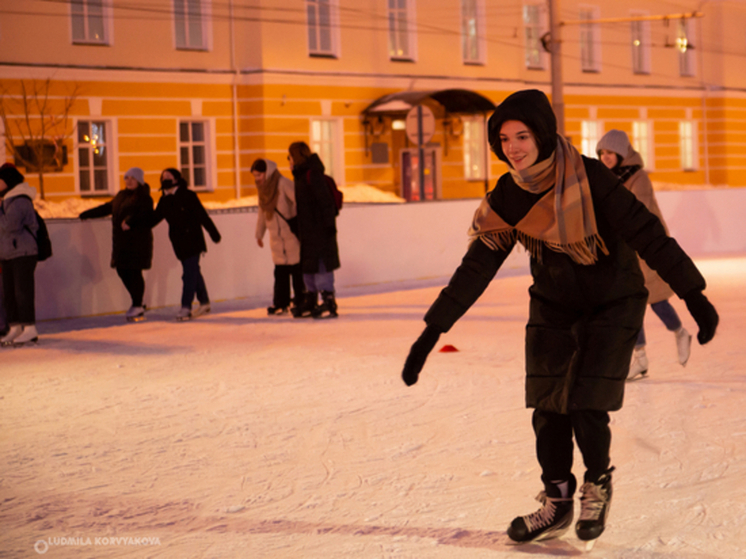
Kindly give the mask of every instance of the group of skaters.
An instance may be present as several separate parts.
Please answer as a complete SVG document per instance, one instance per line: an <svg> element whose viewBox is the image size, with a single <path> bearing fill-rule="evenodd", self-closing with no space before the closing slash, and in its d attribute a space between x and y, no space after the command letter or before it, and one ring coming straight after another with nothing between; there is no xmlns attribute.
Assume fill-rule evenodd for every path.
<svg viewBox="0 0 746 559"><path fill-rule="evenodd" d="M295 142L289 148L288 158L293 174L293 181L281 175L275 162L265 159L256 159L251 168L259 194L259 213L256 230L257 243L262 246L265 232L269 231L270 245L275 266L273 304L267 310L269 315L290 314L298 318L338 317L334 288L334 270L340 267L336 223L338 207L322 162L305 142ZM203 228L215 244L221 242L221 235L196 194L179 171L173 168L164 169L160 176L161 197L155 206L142 169L133 166L124 175L125 187L110 201L81 213L78 217L83 220L112 216L112 243L111 264L130 295L131 305L125 314L128 321L136 322L145 319L146 306L143 301L145 290L143 271L151 268L153 253L153 228L165 218L169 228L169 237L175 254L183 267L181 304L176 319L189 320L210 311L210 299L200 265L200 259L207 250ZM0 265L3 297L0 301L0 344L7 346L39 341L35 325L34 274L37 262L36 235L39 225L33 206L36 190L25 182L22 174L9 162L0 167Z"/></svg>

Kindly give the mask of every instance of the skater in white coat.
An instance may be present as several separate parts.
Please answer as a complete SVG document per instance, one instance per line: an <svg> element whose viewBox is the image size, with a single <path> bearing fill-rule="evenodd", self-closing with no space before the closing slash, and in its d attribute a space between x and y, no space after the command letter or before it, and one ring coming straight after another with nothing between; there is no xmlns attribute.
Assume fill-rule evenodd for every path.
<svg viewBox="0 0 746 559"><path fill-rule="evenodd" d="M292 300L294 309L299 307L305 290L300 262L300 242L291 229L290 223L296 220L297 210L295 199L294 183L280 174L275 162L265 159L258 159L252 164L251 171L254 177L259 195L259 209L255 234L257 243L260 247L264 246L263 240L265 232L269 231L270 248L273 261L275 265L274 274L274 289L272 306L267 308L268 315L286 314L290 310L291 298L291 279L293 292Z"/></svg>

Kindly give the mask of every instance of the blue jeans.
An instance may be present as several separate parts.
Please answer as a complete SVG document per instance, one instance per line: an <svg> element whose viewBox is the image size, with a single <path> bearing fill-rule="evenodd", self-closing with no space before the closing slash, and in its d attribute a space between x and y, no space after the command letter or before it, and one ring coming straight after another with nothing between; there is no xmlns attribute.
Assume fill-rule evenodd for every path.
<svg viewBox="0 0 746 559"><path fill-rule="evenodd" d="M182 308L191 308L195 293L200 304L207 304L210 302L203 277L201 273L199 264L200 254L186 258L182 261L183 271L183 289L181 303Z"/></svg>
<svg viewBox="0 0 746 559"><path fill-rule="evenodd" d="M668 300L664 300L650 305L652 309L661 320L669 331L677 331L682 325L679 317L675 310ZM644 331L644 327L641 327L635 347L646 346L646 340Z"/></svg>
<svg viewBox="0 0 746 559"><path fill-rule="evenodd" d="M319 264L318 272L314 274L303 274L303 278L307 292L321 292L325 291L330 292L334 292L334 275L333 271L327 272L324 263L320 259Z"/></svg>

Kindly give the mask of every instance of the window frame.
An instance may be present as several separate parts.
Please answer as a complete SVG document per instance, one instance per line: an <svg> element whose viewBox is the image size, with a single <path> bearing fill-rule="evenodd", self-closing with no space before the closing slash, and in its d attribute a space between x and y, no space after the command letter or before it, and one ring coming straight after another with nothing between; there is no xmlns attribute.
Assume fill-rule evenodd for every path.
<svg viewBox="0 0 746 559"><path fill-rule="evenodd" d="M649 21L630 21L630 42L632 69L634 75L650 75L651 71L651 27ZM644 17L650 14L646 11L630 11L630 17Z"/></svg>
<svg viewBox="0 0 746 559"><path fill-rule="evenodd" d="M214 131L214 123L212 119L200 118L180 118L177 123L177 147L178 169L186 179L190 189L196 192L214 192L217 185L215 171L216 166L214 160L215 149L213 143ZM194 184L194 149L195 145L202 145L204 148L204 169L205 185L198 186ZM192 124L203 124L203 129L204 141L195 143L192 138L193 129ZM181 132L181 128L182 124L188 124L190 137L188 142L182 141ZM186 166L190 169L186 174L184 171L184 162L182 156L182 151L185 147L189 149L189 162Z"/></svg>
<svg viewBox="0 0 746 559"><path fill-rule="evenodd" d="M113 43L112 6L111 2L100 1L101 11L101 24L103 37L100 41L90 38L89 28L91 15L88 13L91 3L95 0L74 0L69 3L70 25L70 40L72 45L97 46L111 46ZM75 33L75 20L76 16L82 18L85 38L76 38ZM84 14L75 14L74 10L76 6L83 6Z"/></svg>
<svg viewBox="0 0 746 559"><path fill-rule="evenodd" d="M175 50L186 51L208 51L212 50L212 26L210 25L212 10L212 5L211 0L172 0L172 6L173 10L172 15L173 19L174 45ZM200 2L199 25L201 30L202 38L201 45L197 46L191 45L189 37L188 4L193 1ZM183 45L179 44L179 16L177 13L177 4L184 6L184 20L182 23L184 27L184 39L186 43Z"/></svg>
<svg viewBox="0 0 746 559"><path fill-rule="evenodd" d="M344 144L342 135L343 131L343 119L336 117L322 117L314 117L309 119L309 146L312 152L317 153L325 166L326 174L332 176L338 184L345 184ZM330 163L329 158L320 146L323 140L316 140L314 132L314 122L323 123L329 123L331 127L330 139L325 142L332 147Z"/></svg>
<svg viewBox="0 0 746 559"><path fill-rule="evenodd" d="M339 7L338 0L306 0L307 40L307 45L309 57L332 58L338 59L340 55L339 24ZM321 48L311 49L311 38L313 32L319 45L321 38L320 33L323 26L320 21L319 12L321 3L328 5L329 9L329 15L328 28L330 45L328 51ZM313 26L310 17L310 10L313 5L316 22Z"/></svg>
<svg viewBox="0 0 746 559"><path fill-rule="evenodd" d="M679 121L678 125L680 160L682 171L687 172L696 172L699 168L699 158L697 137L698 131L697 123L692 117L688 110L687 118ZM684 128L689 128L688 135L684 133Z"/></svg>
<svg viewBox="0 0 746 559"><path fill-rule="evenodd" d="M525 68L531 70L546 70L547 64L547 54L542 45L541 37L548 31L547 14L545 5L538 2L527 2L523 4L521 17L524 30L523 36L524 42L524 60ZM528 10L534 10L537 17L535 25L529 26L527 23ZM532 36L531 30L535 30L536 36Z"/></svg>
<svg viewBox="0 0 746 559"><path fill-rule="evenodd" d="M464 115L459 118L461 118L463 127L462 140L464 175L465 180L482 182L489 179L489 161L488 156L489 150L488 133L485 118L480 115ZM477 173L470 172L469 160L472 155L475 161L478 161L479 169ZM481 128L480 132L481 138L471 139L471 128L477 126Z"/></svg>
<svg viewBox="0 0 746 559"><path fill-rule="evenodd" d="M388 0L387 11L388 51L390 60L396 62L415 62L417 58L416 17L416 11L415 0ZM396 22L401 23L400 19L395 17L392 20L392 9L399 13L403 9L399 7L392 8L392 3L397 2L404 2L405 6L403 10L405 29L407 52L397 53L398 41L394 41L394 37L398 37L401 32L400 28L392 29L392 23Z"/></svg>
<svg viewBox="0 0 746 559"><path fill-rule="evenodd" d="M461 36L462 60L465 65L486 65L486 17L484 0L461 0ZM466 15L467 7L467 3L473 4L476 36L472 37L470 33L467 33L467 20ZM469 55L471 44L471 39L477 51L477 56L473 58Z"/></svg>
<svg viewBox="0 0 746 559"><path fill-rule="evenodd" d="M578 27L579 35L580 59L581 71L585 73L599 73L601 70L601 43L600 34L601 32L599 23L580 23ZM599 19L600 15L600 8L596 6L582 4L578 6L578 19L582 21Z"/></svg>
<svg viewBox="0 0 746 559"><path fill-rule="evenodd" d="M697 73L696 62L692 48L687 48L682 53L681 46L683 40L689 45L693 43L692 39L694 34L694 26L691 18L684 18L677 21L675 46L678 54L679 77L696 77Z"/></svg>
<svg viewBox="0 0 746 559"><path fill-rule="evenodd" d="M118 185L116 179L118 175L117 162L118 158L113 156L117 151L116 121L105 118L78 118L74 124L74 166L76 191L82 197L110 196L118 190ZM80 141L80 134L79 127L81 123L103 123L105 127L105 136L104 149L109 152L105 155L106 163L106 170L107 190L82 190L81 185L81 176L82 168L80 162L80 150L86 146L92 163L92 144ZM88 165L89 172L94 173L95 165ZM95 186L95 176L91 175L92 180L90 184Z"/></svg>
<svg viewBox="0 0 746 559"><path fill-rule="evenodd" d="M593 115L588 118L581 120L581 153L587 157L592 158L597 158L596 147L600 139L601 122ZM586 130L592 127L592 134L586 134Z"/></svg>
<svg viewBox="0 0 746 559"><path fill-rule="evenodd" d="M632 144L634 149L642 156L645 170L654 170L654 157L652 153L653 144L650 139L653 137L652 130L652 122L645 118L632 121ZM639 132L640 127L644 127L645 131L644 135Z"/></svg>

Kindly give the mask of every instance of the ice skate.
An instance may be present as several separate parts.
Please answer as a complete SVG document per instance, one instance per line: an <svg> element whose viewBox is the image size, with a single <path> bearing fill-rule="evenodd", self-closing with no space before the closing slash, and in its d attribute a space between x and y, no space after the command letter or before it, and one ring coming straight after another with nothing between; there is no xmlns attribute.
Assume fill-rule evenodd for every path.
<svg viewBox="0 0 746 559"><path fill-rule="evenodd" d="M322 291L322 304L318 306L313 310L312 315L315 318L334 318L338 317L336 300L335 299L334 292L326 291Z"/></svg>
<svg viewBox="0 0 746 559"><path fill-rule="evenodd" d="M129 322L139 322L145 320L145 306L133 306L125 313L126 320Z"/></svg>
<svg viewBox="0 0 746 559"><path fill-rule="evenodd" d="M192 316L192 311L190 307L181 307L176 316L176 321L184 321L191 320Z"/></svg>
<svg viewBox="0 0 746 559"><path fill-rule="evenodd" d="M317 308L317 299L318 295L317 292L308 292L304 294L304 298L301 305L293 308L293 318L304 318L311 317Z"/></svg>
<svg viewBox="0 0 746 559"><path fill-rule="evenodd" d="M14 339L21 335L23 328L21 325L12 325L6 335L0 338L0 345L7 346L11 345Z"/></svg>
<svg viewBox="0 0 746 559"><path fill-rule="evenodd" d="M211 307L209 302L204 304L200 303L195 309L191 311L191 318L196 318L211 311Z"/></svg>
<svg viewBox="0 0 746 559"><path fill-rule="evenodd" d="M289 311L288 307L279 307L271 306L267 308L267 312L268 316L280 316L288 314Z"/></svg>
<svg viewBox="0 0 746 559"><path fill-rule="evenodd" d="M506 532L510 539L518 543L537 541L559 537L567 531L572 523L574 510L573 494L576 484L574 477L566 483L564 492L555 484L546 484L545 491L540 492L536 499L542 504L542 508L531 514L515 518Z"/></svg>
<svg viewBox="0 0 746 559"><path fill-rule="evenodd" d="M675 333L678 361L684 367L688 361L690 354L691 343L692 337L684 327L680 327Z"/></svg>
<svg viewBox="0 0 746 559"><path fill-rule="evenodd" d="M579 539L588 542L594 541L603 533L610 508L612 496L612 478L611 474L614 469L613 466L595 482L585 482L581 487L581 511L579 519L576 525L576 533ZM586 549L592 548L594 544L586 545Z"/></svg>
<svg viewBox="0 0 746 559"><path fill-rule="evenodd" d="M643 378L647 378L648 364L648 359L646 355L644 346L634 349L633 356L628 375L627 381L632 381L639 380Z"/></svg>
<svg viewBox="0 0 746 559"><path fill-rule="evenodd" d="M16 347L21 346L26 344L38 342L38 333L35 325L28 325L24 326L22 332L16 337L11 342L12 346Z"/></svg>

